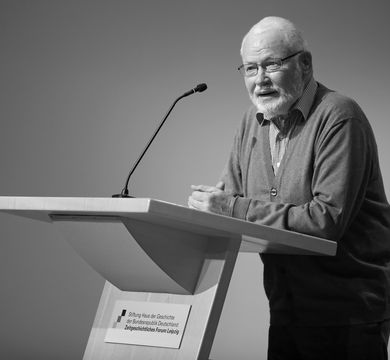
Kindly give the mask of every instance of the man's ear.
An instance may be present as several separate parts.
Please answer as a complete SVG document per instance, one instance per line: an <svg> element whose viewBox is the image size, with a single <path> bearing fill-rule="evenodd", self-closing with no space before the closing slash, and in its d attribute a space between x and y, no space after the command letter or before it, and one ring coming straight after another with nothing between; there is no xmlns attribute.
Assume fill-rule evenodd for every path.
<svg viewBox="0 0 390 360"><path fill-rule="evenodd" d="M301 54L300 59L301 67L306 76L312 73L312 56L310 52L309 51L305 51Z"/></svg>

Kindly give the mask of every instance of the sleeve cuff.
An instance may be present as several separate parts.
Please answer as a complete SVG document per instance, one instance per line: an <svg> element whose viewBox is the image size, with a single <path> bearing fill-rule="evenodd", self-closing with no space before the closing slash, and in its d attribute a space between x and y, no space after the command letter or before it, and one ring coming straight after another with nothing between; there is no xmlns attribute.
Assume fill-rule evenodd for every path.
<svg viewBox="0 0 390 360"><path fill-rule="evenodd" d="M232 200L231 205L230 203L231 214L230 214L232 217L246 220L246 217L251 200L251 199L235 196Z"/></svg>

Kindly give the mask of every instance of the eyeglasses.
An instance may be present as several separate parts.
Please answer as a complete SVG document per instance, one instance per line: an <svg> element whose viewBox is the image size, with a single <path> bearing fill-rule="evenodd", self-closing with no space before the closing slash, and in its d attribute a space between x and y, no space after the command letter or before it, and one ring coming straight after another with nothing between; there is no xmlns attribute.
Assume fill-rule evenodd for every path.
<svg viewBox="0 0 390 360"><path fill-rule="evenodd" d="M272 58L263 62L262 64L254 63L242 64L242 65L238 67L238 71L245 77L252 77L257 75L258 73L259 65L265 72L269 73L279 71L282 66L284 61L285 61L303 52L303 50L302 50L288 56L284 58Z"/></svg>

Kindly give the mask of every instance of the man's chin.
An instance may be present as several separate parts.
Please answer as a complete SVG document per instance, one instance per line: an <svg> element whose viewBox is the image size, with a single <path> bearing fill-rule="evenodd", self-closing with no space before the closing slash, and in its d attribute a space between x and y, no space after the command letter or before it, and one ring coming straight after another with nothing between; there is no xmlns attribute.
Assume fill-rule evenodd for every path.
<svg viewBox="0 0 390 360"><path fill-rule="evenodd" d="M287 114L293 102L287 101L283 101L283 102L279 99L272 101L263 101L262 99L256 98L253 102L254 104L257 108L259 112L263 114L265 118L269 119L274 117L283 115Z"/></svg>
<svg viewBox="0 0 390 360"><path fill-rule="evenodd" d="M264 117L269 119L274 117L286 114L288 111L288 107L284 106L265 106L261 104L255 104L259 112L263 114L265 116Z"/></svg>

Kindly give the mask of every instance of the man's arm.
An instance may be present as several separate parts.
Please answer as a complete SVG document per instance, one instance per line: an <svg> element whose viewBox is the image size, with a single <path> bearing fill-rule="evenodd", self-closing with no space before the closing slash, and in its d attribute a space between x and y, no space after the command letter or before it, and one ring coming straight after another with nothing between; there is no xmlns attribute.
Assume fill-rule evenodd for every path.
<svg viewBox="0 0 390 360"><path fill-rule="evenodd" d="M194 208L205 211L210 211L225 215L236 217L261 224L336 240L340 238L354 217L363 202L372 171L373 158L376 154L374 139L370 128L357 119L348 119L335 123L321 140L316 150L315 162L313 166L312 191L313 197L309 202L302 204L296 204L266 201L242 197L216 187L197 186L189 199L189 205ZM236 173L226 175L236 177Z"/></svg>

